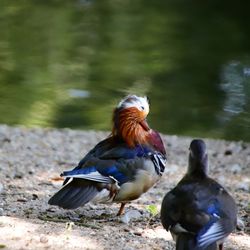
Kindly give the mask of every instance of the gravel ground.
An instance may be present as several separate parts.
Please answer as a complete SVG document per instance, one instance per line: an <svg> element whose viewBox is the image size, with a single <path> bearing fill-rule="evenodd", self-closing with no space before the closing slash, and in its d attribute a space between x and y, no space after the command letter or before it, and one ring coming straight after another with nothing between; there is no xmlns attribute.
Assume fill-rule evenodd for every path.
<svg viewBox="0 0 250 250"><path fill-rule="evenodd" d="M61 182L54 179L64 170L69 169L76 165L81 158L99 141L107 136L105 132L46 129L33 129L10 127L1 124L0 129L0 248L7 249L103 249L122 249L126 250L139 249L174 249L175 245L169 233L164 230L160 224L159 215L153 216L148 212L148 206L153 205L159 209L164 194L174 187L186 171L188 152L188 148L191 138L172 136L163 136L168 155L168 163L165 173L160 182L140 198L126 206L126 216L120 217L115 216L120 206L116 204L109 205L101 204L89 204L76 210L65 210L50 206L46 203L50 196L59 189ZM250 249L250 166L250 144L243 142L234 142L205 139L208 147L211 176L224 185L235 198L239 209L239 229L230 236L225 245L225 249Z"/></svg>

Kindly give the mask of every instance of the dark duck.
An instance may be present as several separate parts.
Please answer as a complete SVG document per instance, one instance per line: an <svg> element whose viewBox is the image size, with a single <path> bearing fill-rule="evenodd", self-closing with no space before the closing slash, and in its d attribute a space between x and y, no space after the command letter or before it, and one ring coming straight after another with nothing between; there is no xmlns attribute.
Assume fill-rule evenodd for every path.
<svg viewBox="0 0 250 250"><path fill-rule="evenodd" d="M177 185L174 189L167 193L163 200L161 210L161 218L162 224L165 229L170 231L176 243L176 249L181 250L216 250L218 245L220 250L223 250L223 240L236 228L237 212L236 205L234 200L222 186L214 180L208 177L208 159L206 151L206 146L203 140L196 139L192 141L190 145L189 163L187 173Z"/></svg>
<svg viewBox="0 0 250 250"><path fill-rule="evenodd" d="M56 205L65 209L75 209L89 202L111 202L122 203L118 215L123 214L125 204L140 197L144 193L158 181L164 172L166 161L166 154L164 146L159 133L151 129L146 121L146 118L149 112L149 102L147 97L139 97L135 95L129 95L122 100L115 109L113 115L113 127L111 135L96 145L79 163L73 170L63 172L61 176L65 178L62 188L50 198L49 204Z"/></svg>

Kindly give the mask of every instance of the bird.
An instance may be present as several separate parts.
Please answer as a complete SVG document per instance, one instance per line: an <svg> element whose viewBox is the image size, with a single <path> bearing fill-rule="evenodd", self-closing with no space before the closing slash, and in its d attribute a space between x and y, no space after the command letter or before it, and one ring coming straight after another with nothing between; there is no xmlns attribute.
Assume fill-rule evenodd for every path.
<svg viewBox="0 0 250 250"><path fill-rule="evenodd" d="M232 196L217 182L208 176L208 156L206 150L206 143L201 139L195 139L191 141L190 147L189 160L187 172L177 185L169 192L165 196L162 202L160 216L163 227L172 234L173 238L176 242L176 250L208 250L223 249L223 243L225 239L236 227L237 215L237 209L236 204Z"/></svg>
<svg viewBox="0 0 250 250"><path fill-rule="evenodd" d="M115 108L113 112L112 124L113 124L111 132L109 136L100 142L92 149L83 158L73 170L65 171L60 176L65 178L62 188L51 197L48 202L51 205L56 205L65 209L75 209L90 202L110 203L108 202L121 203L121 205L117 215L122 215L124 212L124 208L127 203L138 198L155 184L159 180L163 173L166 165L166 151L160 133L150 128L146 120L149 110L149 97L133 95L128 95L121 100Z"/></svg>

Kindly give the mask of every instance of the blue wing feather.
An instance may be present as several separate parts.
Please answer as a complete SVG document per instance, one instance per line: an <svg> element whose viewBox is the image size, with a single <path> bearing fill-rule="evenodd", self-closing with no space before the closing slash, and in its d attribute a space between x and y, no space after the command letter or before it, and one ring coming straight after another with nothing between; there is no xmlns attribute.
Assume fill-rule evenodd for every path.
<svg viewBox="0 0 250 250"><path fill-rule="evenodd" d="M61 175L62 176L66 176L64 177L68 176L73 175L78 175L89 174L93 172L96 172L97 171L96 167L92 166L84 168L79 169L77 168L76 168L72 170L68 171L64 171Z"/></svg>
<svg viewBox="0 0 250 250"><path fill-rule="evenodd" d="M74 176L76 179L79 174L79 178L83 178L84 180L84 174L86 177L86 179L89 179L90 174L95 174L93 173L99 174L104 177L110 177L110 176L116 180L119 184L121 184L125 183L128 179L128 178L124 173L120 171L119 167L115 166L116 165L113 165L105 167L98 166L98 168L94 166L87 167L79 169L74 169L70 171L64 171L61 176L68 177L66 176L70 177ZM102 180L99 175L97 180L96 178L96 181L101 181ZM103 182L105 182L108 180L105 178L103 178Z"/></svg>
<svg viewBox="0 0 250 250"><path fill-rule="evenodd" d="M99 144L85 156L73 170L68 171L64 171L61 175L67 177L73 176L76 178L77 175L81 175L81 178L84 178L84 174L89 180L89 174L97 173L105 177L110 177L114 178L120 185L128 181L130 177L126 175L122 161L136 158L137 157L142 157L148 154L151 151L146 147L138 146L134 148L129 148L125 145L121 145L114 147L109 150L106 149L110 148L106 145L108 142L107 140L106 143ZM69 178L67 178L64 184L66 184ZM101 180L99 175L97 181ZM102 180L106 182L106 178Z"/></svg>
<svg viewBox="0 0 250 250"><path fill-rule="evenodd" d="M122 184L128 181L128 177L122 172L121 172L117 166L110 166L110 167L102 169L99 171L102 175L107 176L111 176L116 180L117 180L119 184Z"/></svg>

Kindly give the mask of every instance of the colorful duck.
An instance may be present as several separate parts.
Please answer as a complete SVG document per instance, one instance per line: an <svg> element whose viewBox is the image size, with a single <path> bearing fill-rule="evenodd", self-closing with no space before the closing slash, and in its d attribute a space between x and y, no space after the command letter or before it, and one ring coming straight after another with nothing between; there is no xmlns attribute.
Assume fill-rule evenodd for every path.
<svg viewBox="0 0 250 250"><path fill-rule="evenodd" d="M49 204L58 206L67 209L74 209L84 205L90 201L97 202L113 202L122 203L118 215L121 215L124 211L125 204L130 201L138 198L156 183L160 178L164 171L166 162L166 154L164 146L159 133L151 129L146 121L146 118L149 112L149 102L147 97L139 97L135 95L130 95L121 100L121 101L115 109L113 115L113 128L110 136L97 144L79 163L77 167L72 170L63 172L61 176L66 178L62 188L53 196L49 199Z"/></svg>
<svg viewBox="0 0 250 250"><path fill-rule="evenodd" d="M173 190L167 193L163 200L161 210L161 218L162 224L165 229L170 231L173 237L176 241L176 249L181 250L216 250L219 244L219 250L223 250L223 240L236 228L237 212L236 205L234 200L224 188L214 180L208 177L208 160L206 150L206 146L203 140L192 140L190 147L189 162L188 170L186 174Z"/></svg>

